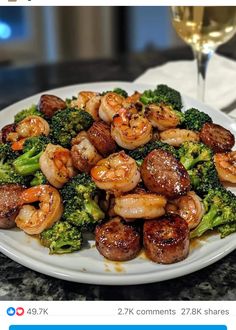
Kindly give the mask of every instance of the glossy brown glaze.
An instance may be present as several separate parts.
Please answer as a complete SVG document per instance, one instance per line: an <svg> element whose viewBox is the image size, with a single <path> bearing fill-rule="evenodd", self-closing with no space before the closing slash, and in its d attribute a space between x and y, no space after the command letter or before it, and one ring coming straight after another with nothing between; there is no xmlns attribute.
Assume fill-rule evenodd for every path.
<svg viewBox="0 0 236 330"><path fill-rule="evenodd" d="M7 139L9 134L10 133L15 132L16 126L16 124L12 123L14 124L10 124L3 127L0 132L0 143L5 143L9 140Z"/></svg>
<svg viewBox="0 0 236 330"><path fill-rule="evenodd" d="M141 237L139 231L136 226L131 225L127 224L118 217L115 217L107 222L97 226L95 232L96 247L99 252L106 258L110 260L117 261L124 261L133 259L137 256L141 248Z"/></svg>
<svg viewBox="0 0 236 330"><path fill-rule="evenodd" d="M202 128L200 132L200 138L202 142L208 146L213 149L214 152L226 152L231 150L235 143L235 138L233 134L231 132L220 125L211 123L205 123Z"/></svg>
<svg viewBox="0 0 236 330"><path fill-rule="evenodd" d="M186 170L183 166L174 156L169 153L165 151L160 149L156 149L149 153L144 160L141 167L141 175L145 185L149 190L156 193L161 194L169 198L175 198L184 194L190 189L190 179L188 174Z"/></svg>
<svg viewBox="0 0 236 330"><path fill-rule="evenodd" d="M88 134L89 139L94 146L100 154L104 157L108 156L110 154L115 152L116 148L116 144L111 135L111 133L110 126L104 122L100 121L98 122L94 122L87 132Z"/></svg>
<svg viewBox="0 0 236 330"><path fill-rule="evenodd" d="M143 234L143 241L146 254L151 260L157 263L168 264L174 263L182 260L186 258L189 252L189 247L190 243L189 236L189 229L186 221L177 215L166 215L161 218L153 220L149 220L144 223Z"/></svg>
<svg viewBox="0 0 236 330"><path fill-rule="evenodd" d="M2 229L6 229L11 228L15 226L15 219L18 213L20 204L20 200L21 194L24 189L22 186L15 184L6 184L0 186L0 228Z"/></svg>
<svg viewBox="0 0 236 330"><path fill-rule="evenodd" d="M66 103L60 98L54 95L45 94L40 97L40 98L38 106L39 111L41 111L47 118L51 118L57 111L62 110L66 108Z"/></svg>

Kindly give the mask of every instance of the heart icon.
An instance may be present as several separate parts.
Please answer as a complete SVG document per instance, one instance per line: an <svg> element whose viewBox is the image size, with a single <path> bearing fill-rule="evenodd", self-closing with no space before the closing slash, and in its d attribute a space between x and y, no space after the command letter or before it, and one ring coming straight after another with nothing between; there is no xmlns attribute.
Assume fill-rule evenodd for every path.
<svg viewBox="0 0 236 330"><path fill-rule="evenodd" d="M16 310L16 315L21 316L24 314L24 309L22 307L18 307Z"/></svg>

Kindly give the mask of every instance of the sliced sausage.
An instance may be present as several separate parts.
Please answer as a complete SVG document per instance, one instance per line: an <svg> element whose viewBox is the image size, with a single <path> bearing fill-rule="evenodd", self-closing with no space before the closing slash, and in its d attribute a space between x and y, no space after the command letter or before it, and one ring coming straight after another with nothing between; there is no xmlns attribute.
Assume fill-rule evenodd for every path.
<svg viewBox="0 0 236 330"><path fill-rule="evenodd" d="M235 143L235 139L233 134L228 130L221 126L217 124L209 123L205 123L202 128L200 132L200 138L202 142L208 146L213 149L214 152L226 152L231 150Z"/></svg>
<svg viewBox="0 0 236 330"><path fill-rule="evenodd" d="M9 133L15 132L16 126L16 124L12 123L14 124L10 124L5 126L1 129L0 136L0 143L6 143L8 141L8 137Z"/></svg>
<svg viewBox="0 0 236 330"><path fill-rule="evenodd" d="M136 257L139 252L141 248L141 238L140 233L138 229L135 225L127 224L118 217L115 217L107 222L97 226L95 232L96 246L99 252L106 258L110 260L117 261L123 261L130 260Z"/></svg>
<svg viewBox="0 0 236 330"><path fill-rule="evenodd" d="M189 252L189 230L187 222L183 219L177 215L167 215L161 218L153 220L149 220L144 223L143 234L143 240L145 252L148 257L153 261L157 263L165 264L169 264L177 262L182 260L186 258Z"/></svg>
<svg viewBox="0 0 236 330"><path fill-rule="evenodd" d="M145 185L149 190L158 194L161 194L169 198L175 198L182 195L187 193L190 189L190 179L188 173L184 167L173 155L166 151L159 149L155 149L146 156L142 164L141 169L141 174L143 181Z"/></svg>
<svg viewBox="0 0 236 330"><path fill-rule="evenodd" d="M22 186L15 184L8 184L4 185L0 185L0 228L3 229L7 229L11 228L15 226L15 219L18 213L20 204L20 200L21 194L24 189Z"/></svg>
<svg viewBox="0 0 236 330"><path fill-rule="evenodd" d="M46 117L51 118L58 110L62 110L66 108L66 103L60 98L54 95L45 94L40 97L40 98L38 106L39 111L41 111Z"/></svg>
<svg viewBox="0 0 236 330"><path fill-rule="evenodd" d="M114 153L116 149L116 144L111 135L111 133L110 126L104 122L100 121L98 122L94 122L87 132L89 138L91 142L102 156L105 157L112 153Z"/></svg>

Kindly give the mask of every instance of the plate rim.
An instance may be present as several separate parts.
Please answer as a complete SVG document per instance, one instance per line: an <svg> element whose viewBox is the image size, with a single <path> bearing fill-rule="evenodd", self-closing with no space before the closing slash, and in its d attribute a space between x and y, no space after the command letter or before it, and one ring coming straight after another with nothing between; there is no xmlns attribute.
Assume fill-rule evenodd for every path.
<svg viewBox="0 0 236 330"><path fill-rule="evenodd" d="M5 243L4 238L8 236L4 234L4 230L0 230L0 237L3 237L3 241L0 241L0 251L11 259L26 267L43 274L64 280L80 283L100 285L131 285L144 284L164 281L190 274L202 269L214 263L223 258L232 251L236 249L236 241L230 240L226 243L224 249L221 249L219 253L213 251L201 260L201 264L194 262L183 266L174 270L168 269L156 278L155 277L159 270L148 273L138 274L127 274L123 272L119 274L107 273L100 274L94 273L84 272L77 270L70 270L66 273L64 268L60 270L59 266L51 265L46 264L41 261L36 260L20 251L18 251ZM153 88L156 84L146 84L122 81L103 81L69 85L56 88L40 92L16 102L2 109L0 113L7 111L11 111L22 103L31 102L30 100L37 98L43 94L48 93L58 93L67 89L83 89L83 86L91 86L99 89L107 85L115 86L119 85L132 89L134 85L138 88ZM215 111L232 122L232 119L226 114L221 111L181 93L185 100L196 101L197 103ZM45 269L45 264L48 268L49 269Z"/></svg>

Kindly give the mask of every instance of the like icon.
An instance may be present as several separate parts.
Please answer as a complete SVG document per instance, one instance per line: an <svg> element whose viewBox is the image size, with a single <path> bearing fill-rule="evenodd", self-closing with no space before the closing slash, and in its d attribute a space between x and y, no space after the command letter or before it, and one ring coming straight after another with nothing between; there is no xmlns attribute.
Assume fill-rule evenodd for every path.
<svg viewBox="0 0 236 330"><path fill-rule="evenodd" d="M16 311L15 312L15 308L11 307L10 306L7 310L7 314L10 316L14 316Z"/></svg>
<svg viewBox="0 0 236 330"><path fill-rule="evenodd" d="M21 307L17 307L16 311L16 315L18 316L22 316L24 313L24 309Z"/></svg>

